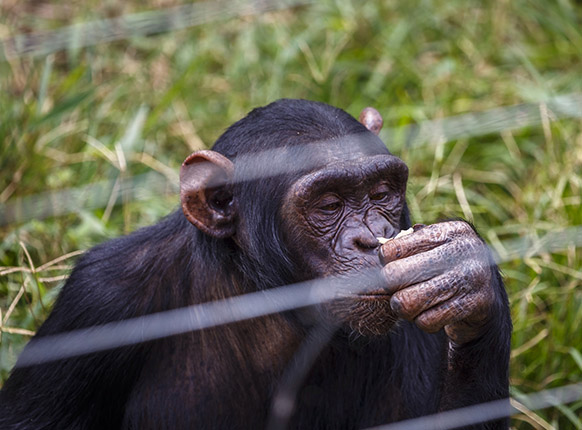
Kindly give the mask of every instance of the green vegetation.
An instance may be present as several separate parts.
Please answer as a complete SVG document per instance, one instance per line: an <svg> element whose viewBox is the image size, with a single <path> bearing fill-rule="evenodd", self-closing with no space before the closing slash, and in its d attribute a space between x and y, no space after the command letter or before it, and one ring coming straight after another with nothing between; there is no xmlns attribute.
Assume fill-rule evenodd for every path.
<svg viewBox="0 0 582 430"><path fill-rule="evenodd" d="M156 221L177 207L177 197L170 184L175 183L180 163L191 151L210 146L223 129L254 107L282 97L307 98L334 104L356 116L368 104L383 112L386 129L519 103L540 103L558 95L582 91L582 5L572 0L504 0L493 2L442 0L413 2L326 0L309 6L206 23L196 27L148 37L133 37L107 44L62 51L46 57L0 60L0 221L0 320L0 382L5 379L23 345L46 317L77 252ZM401 139L386 142L410 167L412 180L408 195L415 222L432 222L439 218L460 216L470 219L499 253L506 241L526 237L539 237L582 224L582 106L577 105L578 118L556 119L541 103L541 123L483 135L477 126L470 137L407 148ZM515 395L582 381L582 249L567 241L551 251L538 252L523 258L509 256L501 265L511 300L514 325L511 383ZM0 38L34 29L41 30L174 4L171 0L150 2L151 6L94 2L93 7L28 2L0 1ZM50 191L75 188L101 181L116 183L156 171L157 185L136 192L110 186L99 203L92 204L91 192L82 197L74 210L58 216L38 217L40 204L51 202L47 216L70 206L71 198L51 199ZM582 428L582 401L538 411L524 410L511 421L517 429ZM31 196L30 204L13 213L17 199Z"/></svg>

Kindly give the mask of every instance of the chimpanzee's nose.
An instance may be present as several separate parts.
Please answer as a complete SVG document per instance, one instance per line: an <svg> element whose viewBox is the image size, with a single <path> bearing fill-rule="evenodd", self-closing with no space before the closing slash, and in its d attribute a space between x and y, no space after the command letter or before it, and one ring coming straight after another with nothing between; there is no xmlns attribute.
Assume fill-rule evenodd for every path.
<svg viewBox="0 0 582 430"><path fill-rule="evenodd" d="M379 244L375 234L363 221L361 217L359 218L355 217L349 220L346 220L341 233L336 244L336 251L340 254L357 252L355 253L362 253L371 254L378 248Z"/></svg>
<svg viewBox="0 0 582 430"><path fill-rule="evenodd" d="M376 249L380 244L378 240L370 230L366 229L366 231L358 235L354 239L354 243L356 248L364 251L368 251Z"/></svg>
<svg viewBox="0 0 582 430"><path fill-rule="evenodd" d="M396 235L399 230L392 225L390 221L375 211L371 211L365 216L364 222L368 234L364 237L363 235L361 242L363 246L367 247L371 246L375 248L381 245L377 239L378 237L391 238Z"/></svg>

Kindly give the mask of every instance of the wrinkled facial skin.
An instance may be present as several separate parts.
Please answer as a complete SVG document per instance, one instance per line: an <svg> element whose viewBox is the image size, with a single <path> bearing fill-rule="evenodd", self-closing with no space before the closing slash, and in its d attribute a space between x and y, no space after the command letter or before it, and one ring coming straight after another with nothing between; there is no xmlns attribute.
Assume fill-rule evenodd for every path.
<svg viewBox="0 0 582 430"><path fill-rule="evenodd" d="M400 230L400 221L404 205L408 170L403 161L389 154L379 154L346 161L335 161L316 171L299 178L290 189L285 199L282 212L288 244L300 266L306 270L303 274L305 279L333 276L345 276L381 266L378 256L379 244L377 237L393 238ZM353 333L369 336L385 334L392 326L396 319L390 308L389 296L375 295L354 292L332 302L321 306L319 310L334 322L344 326Z"/></svg>

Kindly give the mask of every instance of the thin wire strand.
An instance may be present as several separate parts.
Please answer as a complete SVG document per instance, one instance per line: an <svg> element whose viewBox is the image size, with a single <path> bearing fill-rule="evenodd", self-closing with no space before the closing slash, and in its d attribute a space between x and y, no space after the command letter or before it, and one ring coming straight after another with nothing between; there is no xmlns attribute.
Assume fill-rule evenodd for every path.
<svg viewBox="0 0 582 430"><path fill-rule="evenodd" d="M372 269L341 278L333 277L317 279L310 281L232 297L222 300L171 310L77 330L32 340L19 359L17 366L27 366L130 345L192 331L200 330L252 318L313 305L332 300L342 294L357 294L368 288L372 288L380 282L379 269ZM573 245L577 247L582 246L582 226L557 235L550 232L556 239L541 241L532 248L532 243L526 240L513 244L512 253L504 256L495 254L495 263L499 264L507 259L522 255L532 256L549 250L556 251L560 242L564 250Z"/></svg>
<svg viewBox="0 0 582 430"><path fill-rule="evenodd" d="M511 404L512 399L501 399L435 414L366 429L367 430L446 430L469 426L512 416L520 411ZM541 391L533 394L519 396L519 402L525 405L529 410L538 410L553 406L557 406L575 402L582 399L582 383L579 383L563 387Z"/></svg>
<svg viewBox="0 0 582 430"><path fill-rule="evenodd" d="M383 130L380 135L385 142L403 142L403 147L414 148L425 145L434 145L459 139L498 133L540 125L566 118L582 118L582 93L572 93L549 98L548 100L535 103L527 103L504 107L495 108L481 112L473 112L441 119L431 120L394 129Z"/></svg>
<svg viewBox="0 0 582 430"><path fill-rule="evenodd" d="M542 123L541 111L554 113L548 119L555 120L562 118L582 118L582 93L573 93L552 98L545 102L547 109L541 109L541 103L535 103L497 108L484 112L461 115L438 120L429 121L416 125L389 130L382 134L384 142L389 142L391 146L396 142L405 140L407 146L429 145L436 142L434 135L447 142L462 137L473 137L531 126L536 126ZM81 208L89 210L104 207L109 203L116 180L111 179L97 182L83 186L29 196L16 198L0 206L0 226L74 213ZM179 185L155 172L145 174L121 179L119 183L120 190L119 195L124 195L129 200L143 200L164 194L176 193ZM247 177L240 177L240 181L256 179L292 172L299 167L299 163L272 163L283 155L282 150L276 149L253 154L254 161L248 156L243 158L245 163L253 162L261 168L249 169ZM114 203L118 203L122 200L118 197Z"/></svg>
<svg viewBox="0 0 582 430"><path fill-rule="evenodd" d="M288 425L295 408L297 401L297 395L304 381L318 356L332 338L337 327L330 323L325 321L321 321L310 331L303 342L290 360L289 364L280 381L278 388L273 397L271 404L271 408L266 428L268 430L284 430Z"/></svg>
<svg viewBox="0 0 582 430"><path fill-rule="evenodd" d="M375 269L340 278L330 277L256 292L220 300L142 316L38 338L32 339L20 356L17 364L19 368L140 343L193 331L201 330L244 320L322 303L333 299L343 294L356 294L366 288L378 288L378 277L379 269Z"/></svg>
<svg viewBox="0 0 582 430"><path fill-rule="evenodd" d="M253 15L310 4L314 0L256 0L244 1L224 0L220 1L207 1L173 7L162 10L144 12L125 15L118 18L105 19L71 25L57 30L28 34L22 34L0 41L0 61L20 57L33 57L44 56L58 51L70 49L77 49L139 36L147 36L179 30L203 24L217 20L223 20L239 16Z"/></svg>

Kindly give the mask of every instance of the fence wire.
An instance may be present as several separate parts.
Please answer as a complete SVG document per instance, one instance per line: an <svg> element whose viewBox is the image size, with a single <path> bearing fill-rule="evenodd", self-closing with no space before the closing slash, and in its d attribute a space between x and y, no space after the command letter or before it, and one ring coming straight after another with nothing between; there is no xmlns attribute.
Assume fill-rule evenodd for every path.
<svg viewBox="0 0 582 430"><path fill-rule="evenodd" d="M427 121L381 132L381 136L385 142L397 141L407 148L415 148L423 145L444 143L454 140L520 129L566 118L582 118L582 93L573 93L553 97L539 103L525 103L512 106L495 108L486 111L469 113L441 119Z"/></svg>
<svg viewBox="0 0 582 430"><path fill-rule="evenodd" d="M19 358L17 366L24 367L140 343L193 331L201 330L244 320L322 303L333 299L343 292L354 292L354 286L370 279L372 273L361 272L353 276L341 278L330 277L256 292L215 301L143 316L39 338L31 341Z"/></svg>
<svg viewBox="0 0 582 430"><path fill-rule="evenodd" d="M23 367L120 347L213 327L271 314L327 302L344 294L356 294L368 289L380 288L382 284L380 269L371 269L347 276L322 278L304 282L232 297L225 299L138 317L35 339L28 346L19 359L18 365ZM496 265L522 255L529 257L550 251L582 246L582 225L557 234L549 233L539 240L529 239L510 241L507 247L512 252L502 255L494 252ZM449 261L452 265L459 262Z"/></svg>
<svg viewBox="0 0 582 430"><path fill-rule="evenodd" d="M554 121L562 118L582 118L582 93L573 93L552 98L542 103L533 103L497 108L478 113L465 114L386 131L380 135L391 149L394 143L404 142L405 146L418 146L446 142L463 137L474 137L518 129L528 126L536 126L545 121ZM155 171L138 176L118 178L101 181L79 187L13 199L0 206L0 226L73 213L83 209L91 210L109 205L114 189L118 196L115 200L121 202L121 195L125 201L142 200L178 191L178 184ZM259 179L263 176L272 176L289 172L299 163L271 163L281 155L275 150L253 154L255 164L261 168L255 171L252 176L241 180ZM141 130L136 130L136 134L141 134Z"/></svg>
<svg viewBox="0 0 582 430"><path fill-rule="evenodd" d="M141 36L148 36L187 28L218 20L223 20L239 16L253 15L310 4L314 0L223 0L201 2L159 10L130 14L117 18L105 19L71 25L57 30L27 34L22 34L0 41L0 60L11 59L24 56L33 57L43 56L63 50L76 50L86 47Z"/></svg>
<svg viewBox="0 0 582 430"><path fill-rule="evenodd" d="M368 428L365 430L449 430L478 424L493 420L509 417L520 412L514 405L517 400L511 399L497 400L417 418L380 426ZM553 406L557 406L575 402L582 399L582 383L541 391L536 393L519 397L519 402L531 410L538 410Z"/></svg>

